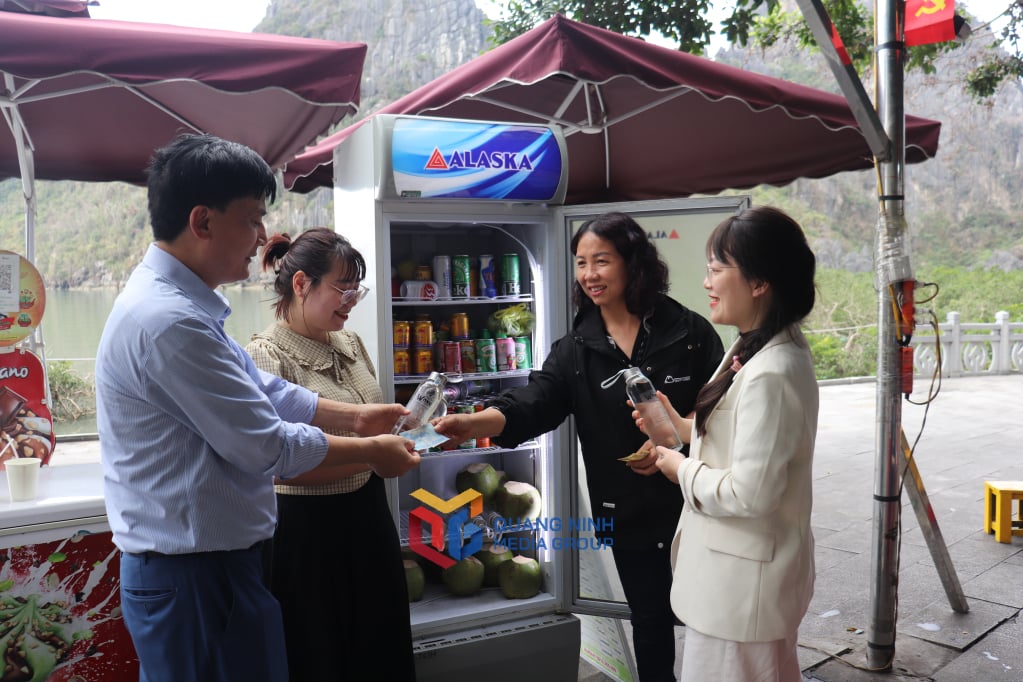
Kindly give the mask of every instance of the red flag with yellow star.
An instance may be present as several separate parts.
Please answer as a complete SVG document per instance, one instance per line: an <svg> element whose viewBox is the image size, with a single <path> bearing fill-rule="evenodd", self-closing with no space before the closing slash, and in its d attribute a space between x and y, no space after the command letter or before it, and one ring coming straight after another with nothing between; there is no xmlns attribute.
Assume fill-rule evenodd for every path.
<svg viewBox="0 0 1023 682"><path fill-rule="evenodd" d="M954 40L956 36L954 22L954 0L906 0L905 27L905 43L907 47Z"/></svg>

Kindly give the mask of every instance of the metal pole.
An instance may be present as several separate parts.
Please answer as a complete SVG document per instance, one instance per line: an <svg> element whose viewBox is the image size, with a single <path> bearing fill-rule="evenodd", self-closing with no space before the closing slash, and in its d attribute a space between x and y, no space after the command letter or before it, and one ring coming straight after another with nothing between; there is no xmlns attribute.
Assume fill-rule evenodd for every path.
<svg viewBox="0 0 1023 682"><path fill-rule="evenodd" d="M883 0L876 5L875 25L878 86L877 99L878 114L892 143L891 160L878 163L880 213L877 225L876 262L879 325L875 441L874 516L870 620L867 645L867 660L871 668L885 670L890 668L894 659L899 555L899 533L901 485L899 466L901 418L899 371L901 349L897 342L896 311L893 306L900 282L914 279L909 259L908 235L904 212L905 119L903 102L905 49L903 41L905 4L897 0Z"/></svg>

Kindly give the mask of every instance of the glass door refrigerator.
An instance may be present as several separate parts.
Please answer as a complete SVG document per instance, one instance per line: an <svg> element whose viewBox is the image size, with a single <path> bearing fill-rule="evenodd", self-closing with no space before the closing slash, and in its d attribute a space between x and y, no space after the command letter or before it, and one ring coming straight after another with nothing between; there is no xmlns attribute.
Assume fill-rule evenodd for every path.
<svg viewBox="0 0 1023 682"><path fill-rule="evenodd" d="M443 373L446 410L479 411L489 396L527 382L530 370L540 368L551 343L566 332L571 319L570 288L573 276L569 247L570 235L587 219L608 210L629 210L668 253L673 272L686 270L671 292L691 299L703 278L705 238L714 224L749 203L744 197L563 207L568 164L560 129L541 126L400 116L375 116L335 149L335 229L352 241L366 259L371 292L347 325L362 337L373 358L385 399L405 403L433 371ZM420 467L388 483L392 510L407 557L411 591L418 592L421 572L423 594L409 605L419 681L479 673L489 680L576 680L581 647L603 648L608 638L593 628L602 623L572 613L619 618L628 616L608 550L599 547L580 486L585 477L570 419L556 430L507 450L485 440L423 452ZM595 658L630 657L625 646L621 652L598 651ZM615 674L622 680L632 675L627 660ZM508 554L521 566L499 571Z"/></svg>

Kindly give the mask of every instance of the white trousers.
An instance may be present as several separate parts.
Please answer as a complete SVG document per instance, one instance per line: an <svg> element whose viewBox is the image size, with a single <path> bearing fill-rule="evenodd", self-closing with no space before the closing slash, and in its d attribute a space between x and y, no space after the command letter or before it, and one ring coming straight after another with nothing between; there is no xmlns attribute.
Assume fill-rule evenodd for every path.
<svg viewBox="0 0 1023 682"><path fill-rule="evenodd" d="M795 633L789 638L767 642L737 642L708 636L686 627L680 682L707 682L711 680L726 682L801 682L802 678L796 650L797 637Z"/></svg>

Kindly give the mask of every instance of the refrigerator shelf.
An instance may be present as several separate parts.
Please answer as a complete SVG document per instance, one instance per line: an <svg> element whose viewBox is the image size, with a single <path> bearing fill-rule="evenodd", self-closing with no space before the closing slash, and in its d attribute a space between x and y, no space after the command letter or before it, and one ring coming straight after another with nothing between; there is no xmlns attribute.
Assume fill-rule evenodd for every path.
<svg viewBox="0 0 1023 682"><path fill-rule="evenodd" d="M445 456L456 456L473 455L502 453L533 449L539 449L540 444L536 439L519 444L516 448L503 448L496 446L477 448L457 448L450 450L431 451L421 452L421 457L430 458Z"/></svg>
<svg viewBox="0 0 1023 682"><path fill-rule="evenodd" d="M493 298L480 296L465 298L449 298L427 299L404 297L392 297L392 306L436 306L467 305L530 302L534 300L531 294L513 296L498 296Z"/></svg>
<svg viewBox="0 0 1023 682"><path fill-rule="evenodd" d="M471 380L489 380L513 377L527 377L532 370L528 368L526 369L507 370L495 372L485 372L465 373L461 374L462 381ZM394 376L393 384L418 384L423 382L427 378L428 374L399 374ZM457 386L457 382L449 381L450 385Z"/></svg>

